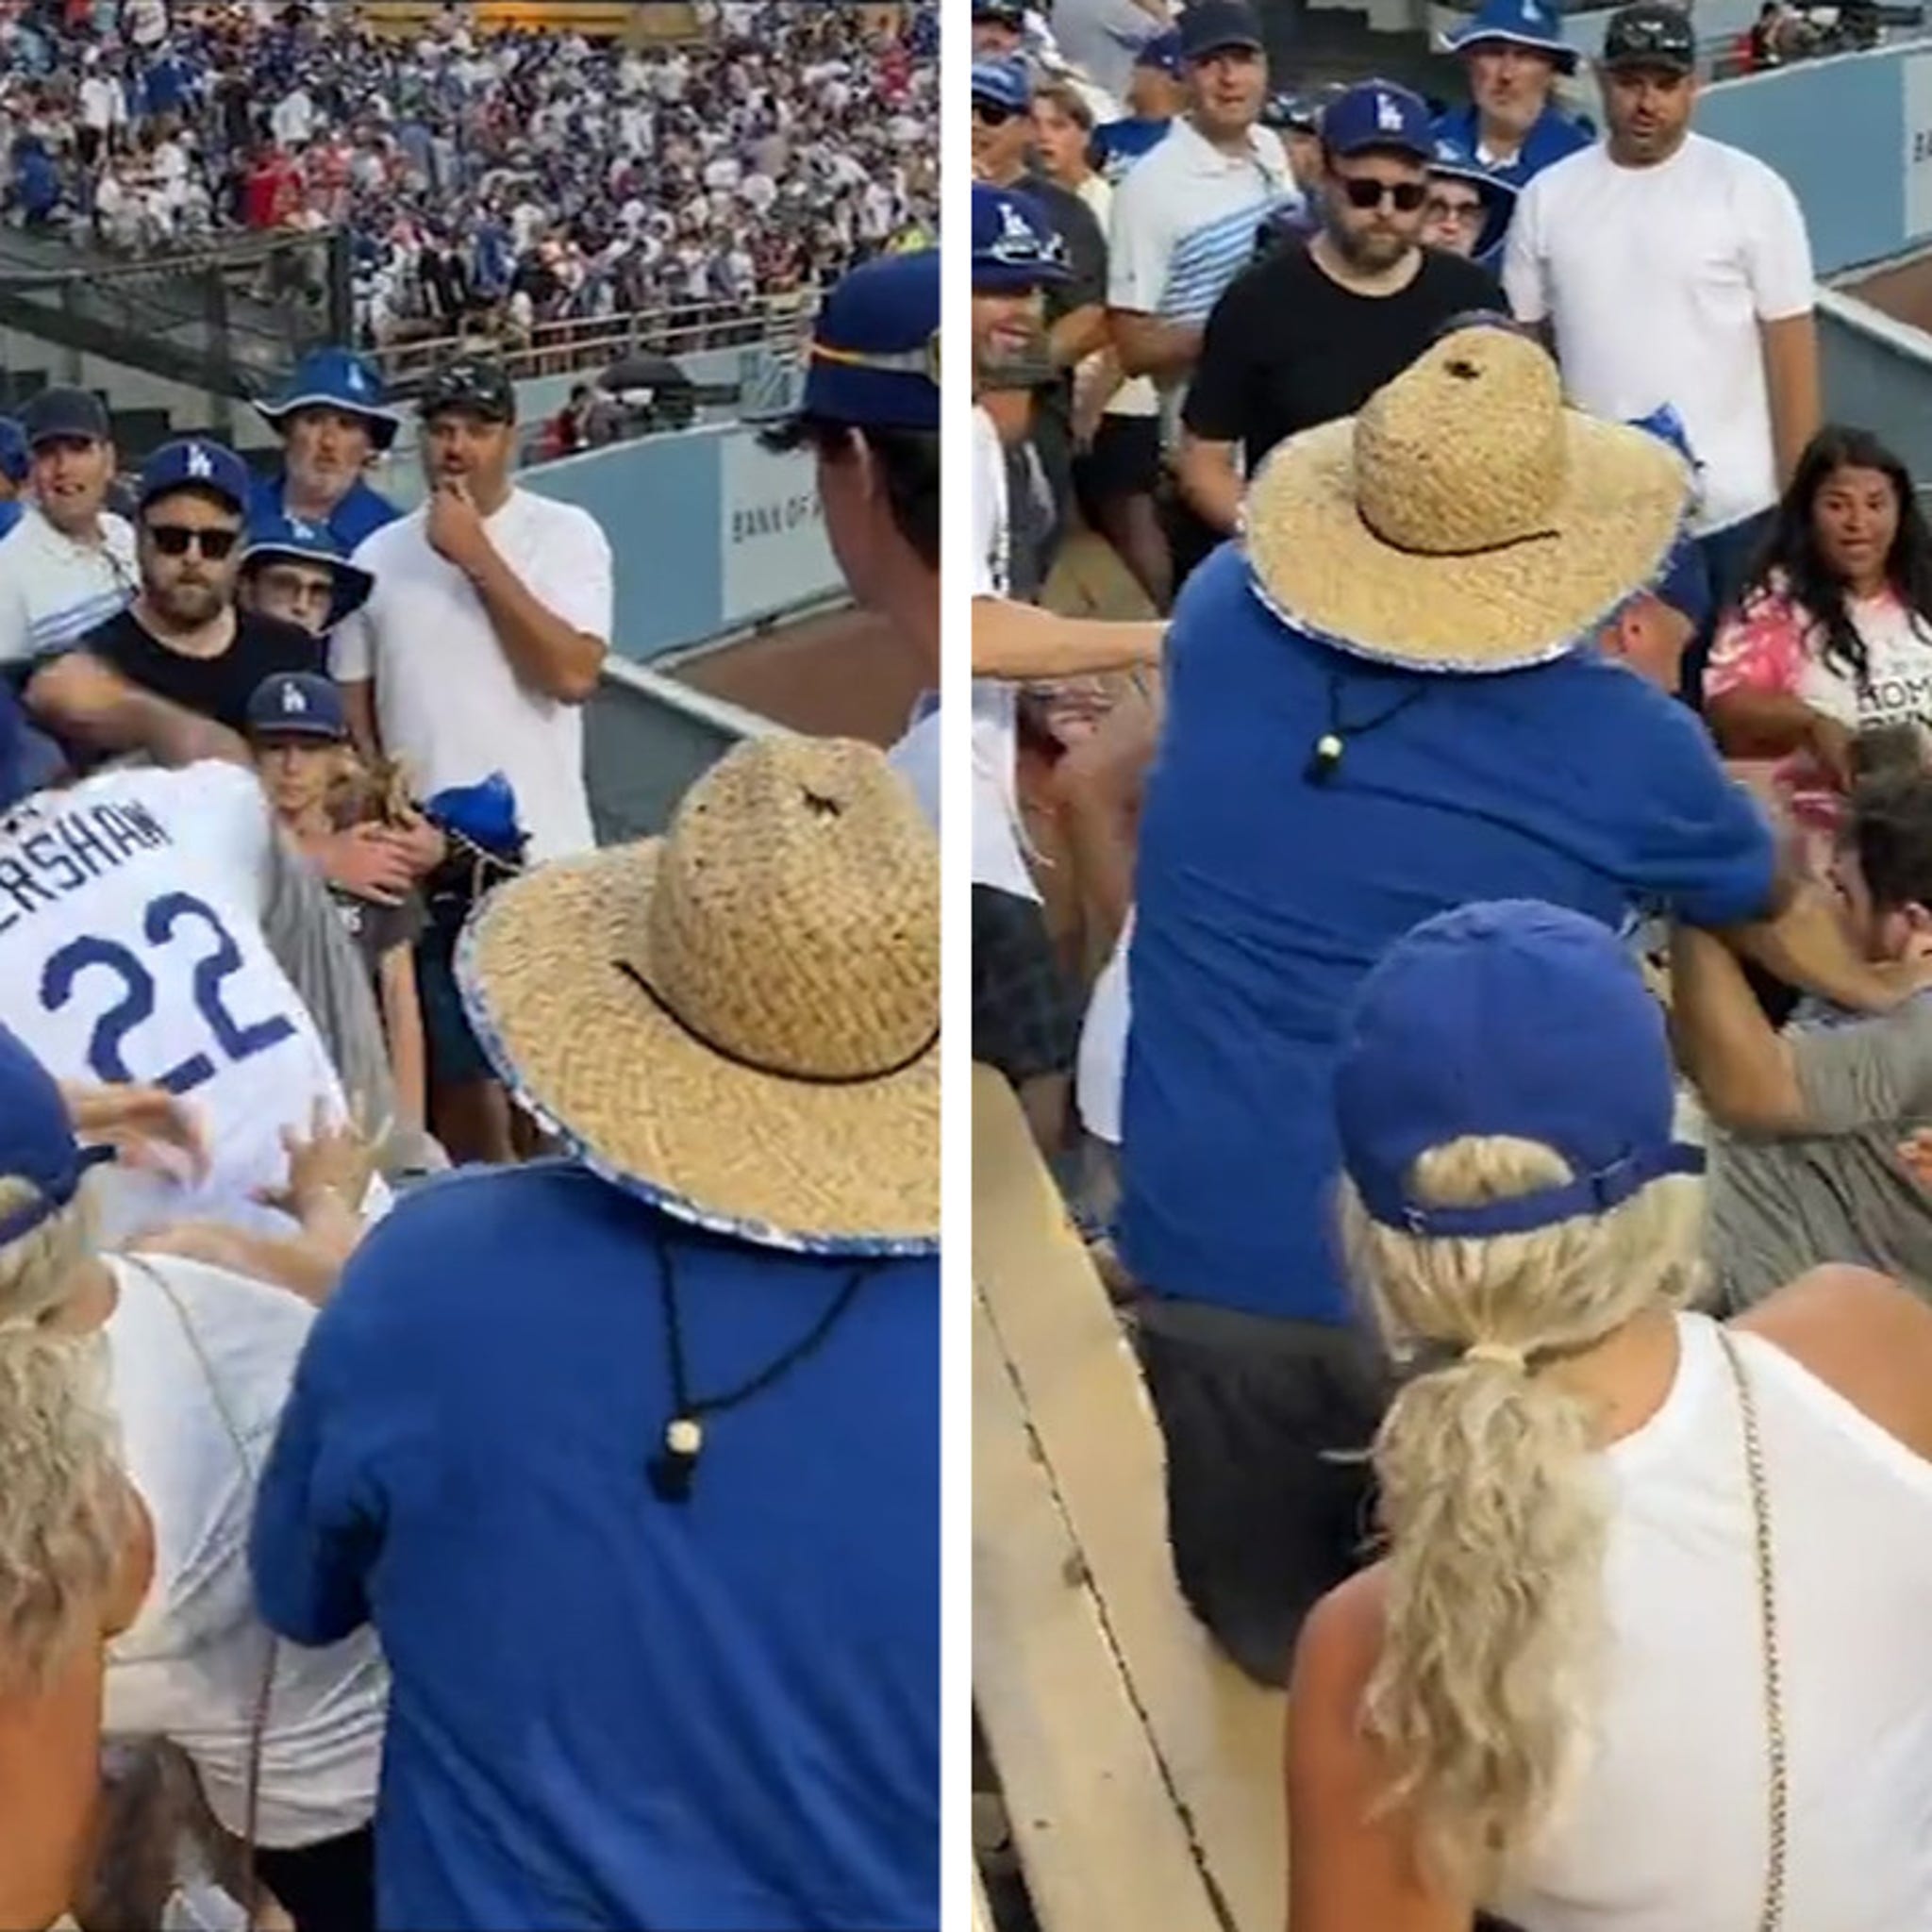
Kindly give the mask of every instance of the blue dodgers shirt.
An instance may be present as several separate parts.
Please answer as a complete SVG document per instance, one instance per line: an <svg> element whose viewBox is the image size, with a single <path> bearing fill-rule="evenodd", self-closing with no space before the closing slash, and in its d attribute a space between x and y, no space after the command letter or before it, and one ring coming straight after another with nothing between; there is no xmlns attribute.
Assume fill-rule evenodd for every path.
<svg viewBox="0 0 1932 1932"><path fill-rule="evenodd" d="M1590 124L1568 116L1548 105L1530 128L1514 159L1491 169L1498 177L1522 191L1541 171L1593 143L1594 135ZM1455 141L1473 156L1478 154L1478 111L1472 104L1441 115L1435 124L1436 134Z"/></svg>
<svg viewBox="0 0 1932 1932"><path fill-rule="evenodd" d="M1340 1025L1360 978L1390 943L1426 917L1474 899L1538 898L1621 926L1633 901L1657 899L1702 924L1725 924L1763 915L1774 895L1777 853L1767 821L1724 772L1696 717L1634 674L1587 651L1531 671L1491 676L1418 675L1364 665L1284 626L1258 604L1240 547L1224 544L1188 582L1168 632L1167 716L1141 821L1129 973L1134 1005L1125 1072L1120 1242L1126 1266L1154 1291L1256 1313L1340 1324L1352 1318L1332 1225L1338 1171L1330 1087ZM1304 777L1317 739L1330 728L1332 685L1347 746L1325 786Z"/></svg>
<svg viewBox="0 0 1932 1932"><path fill-rule="evenodd" d="M402 517L403 512L365 480L358 479L329 517L327 526L346 558L367 538ZM250 522L283 516L287 475L279 473L273 476L256 478L250 510Z"/></svg>
<svg viewBox="0 0 1932 1932"><path fill-rule="evenodd" d="M700 1398L737 1387L808 1334L856 1264L760 1250L686 1228L567 1162L454 1175L405 1200L366 1241L312 1331L261 1487L251 1551L263 1614L294 1641L324 1644L373 1620L394 1676L377 1819L378 1923L390 1928L678 1928L678 1932L935 1932L939 1923L940 1307L937 1259L882 1261L817 1350L744 1405L710 1419L690 1504L661 1502L646 1481L671 1403L657 1239L673 1242L691 1386Z"/></svg>

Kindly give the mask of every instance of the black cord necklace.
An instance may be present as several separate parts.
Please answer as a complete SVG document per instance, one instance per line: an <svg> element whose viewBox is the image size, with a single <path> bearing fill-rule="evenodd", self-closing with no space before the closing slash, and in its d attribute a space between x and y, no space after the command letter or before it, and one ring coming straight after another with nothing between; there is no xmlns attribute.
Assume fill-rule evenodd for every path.
<svg viewBox="0 0 1932 1932"><path fill-rule="evenodd" d="M658 1241L660 1295L665 1322L668 1359L672 1383L673 1413L663 1431L662 1449L649 1459L646 1472L654 1492L662 1502L688 1504L705 1439L703 1419L738 1407L773 1385L820 1347L880 1264L869 1261L853 1271L803 1338L737 1387L713 1396L696 1396L691 1391L672 1243L661 1236Z"/></svg>
<svg viewBox="0 0 1932 1932"><path fill-rule="evenodd" d="M1376 713L1356 721L1345 720L1342 713L1344 673L1328 674L1328 726L1316 741L1303 774L1307 782L1319 786L1327 785L1339 768L1350 739L1364 736L1389 723L1424 696L1434 688L1427 679L1417 681L1409 691Z"/></svg>

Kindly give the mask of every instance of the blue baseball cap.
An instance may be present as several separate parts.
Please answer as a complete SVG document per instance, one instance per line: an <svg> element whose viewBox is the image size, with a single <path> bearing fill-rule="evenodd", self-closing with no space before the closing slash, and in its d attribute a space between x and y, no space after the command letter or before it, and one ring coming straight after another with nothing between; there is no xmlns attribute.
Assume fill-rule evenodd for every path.
<svg viewBox="0 0 1932 1932"><path fill-rule="evenodd" d="M1067 279L1064 241L1037 203L1023 192L974 182L972 192L972 285L975 291L1021 292Z"/></svg>
<svg viewBox="0 0 1932 1932"><path fill-rule="evenodd" d="M1154 36L1141 44L1134 56L1133 66L1153 69L1177 80L1183 74L1183 63L1180 34L1171 29Z"/></svg>
<svg viewBox="0 0 1932 1932"><path fill-rule="evenodd" d="M1433 154L1435 143L1431 114L1422 98L1407 88L1383 79L1369 79L1349 87L1329 103L1323 113L1320 131L1323 143L1334 156L1348 157L1370 151L1401 152L1426 162Z"/></svg>
<svg viewBox="0 0 1932 1932"><path fill-rule="evenodd" d="M285 388L276 396L256 403L257 410L285 436L288 418L307 408L330 408L364 421L375 448L386 452L395 441L402 417L389 406L382 377L372 364L347 348L326 347L310 352L298 363Z"/></svg>
<svg viewBox="0 0 1932 1932"><path fill-rule="evenodd" d="M834 288L816 320L800 408L801 415L863 427L937 432L940 422L940 365L941 282L939 251L929 249L878 258L851 271Z"/></svg>
<svg viewBox="0 0 1932 1932"><path fill-rule="evenodd" d="M1560 15L1547 0L1488 0L1464 25L1441 36L1441 46L1450 53L1461 53L1484 44L1509 43L1544 53L1552 58L1560 73L1574 74L1577 63L1577 54L1561 38Z"/></svg>
<svg viewBox="0 0 1932 1932"><path fill-rule="evenodd" d="M326 526L278 512L260 516L249 525L241 561L242 569L280 558L327 569L336 586L326 626L332 629L365 605L374 589L374 575L353 565L340 542Z"/></svg>
<svg viewBox="0 0 1932 1932"><path fill-rule="evenodd" d="M25 433L20 423L11 417L0 416L0 475L17 485L26 480L30 468L30 451Z"/></svg>
<svg viewBox="0 0 1932 1932"><path fill-rule="evenodd" d="M1662 1010L1647 991L1637 964L1608 927L1571 909L1518 899L1462 906L1420 924L1391 948L1362 982L1344 1027L1334 1091L1342 1165L1375 1223L1428 1240L1522 1233L1607 1211L1661 1176L1702 1172L1704 1153L1674 1139L1674 1067ZM1423 1154L1468 1136L1508 1136L1550 1146L1572 1167L1572 1181L1478 1204L1439 1207L1410 1194L1412 1168Z"/></svg>
<svg viewBox="0 0 1932 1932"><path fill-rule="evenodd" d="M1025 20L1025 0L973 0L971 19L975 23L986 21L1007 25L1016 30L1024 29Z"/></svg>
<svg viewBox="0 0 1932 1932"><path fill-rule="evenodd" d="M1003 108L1014 114L1025 113L1032 105L1033 88L1031 73L1025 61L1018 58L974 61L971 70L971 94L974 102L986 101Z"/></svg>
<svg viewBox="0 0 1932 1932"><path fill-rule="evenodd" d="M142 473L137 492L137 508L143 510L153 502L176 491L195 489L225 499L245 515L251 492L251 477L246 464L233 450L211 439L190 437L165 443L151 456Z"/></svg>
<svg viewBox="0 0 1932 1932"><path fill-rule="evenodd" d="M1215 53L1238 49L1260 53L1265 45L1258 15L1247 0L1193 0L1176 23L1182 60L1190 64L1205 59Z"/></svg>
<svg viewBox="0 0 1932 1932"><path fill-rule="evenodd" d="M1713 615L1715 603L1708 567L1701 546L1688 527L1676 539L1648 593L1680 612L1700 633ZM1633 420L1629 425L1648 433L1676 452L1694 474L1699 468L1685 424L1674 407L1666 403L1645 417Z"/></svg>
<svg viewBox="0 0 1932 1932"><path fill-rule="evenodd" d="M53 441L105 441L111 440L111 424L104 403L93 391L71 387L54 387L35 394L22 408L20 421L30 449Z"/></svg>
<svg viewBox="0 0 1932 1932"><path fill-rule="evenodd" d="M111 1147L81 1147L58 1083L12 1030L0 1024L0 1175L29 1184L33 1197L0 1221L0 1247L19 1241L73 1202L87 1170L113 1158Z"/></svg>
<svg viewBox="0 0 1932 1932"><path fill-rule="evenodd" d="M348 742L350 735L346 712L339 688L328 677L314 674L291 673L271 675L256 687L247 704L246 724L250 737L311 738L333 743Z"/></svg>

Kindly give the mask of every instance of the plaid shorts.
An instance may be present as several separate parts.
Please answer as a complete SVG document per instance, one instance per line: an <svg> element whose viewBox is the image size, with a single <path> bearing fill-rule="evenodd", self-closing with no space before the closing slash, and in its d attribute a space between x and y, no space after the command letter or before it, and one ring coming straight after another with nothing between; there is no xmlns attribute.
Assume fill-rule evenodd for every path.
<svg viewBox="0 0 1932 1932"><path fill-rule="evenodd" d="M972 943L973 1052L974 1059L996 1068L1013 1084L1072 1070L1077 1051L1080 1013L1053 950L1041 904L991 887L975 885L973 890Z"/></svg>

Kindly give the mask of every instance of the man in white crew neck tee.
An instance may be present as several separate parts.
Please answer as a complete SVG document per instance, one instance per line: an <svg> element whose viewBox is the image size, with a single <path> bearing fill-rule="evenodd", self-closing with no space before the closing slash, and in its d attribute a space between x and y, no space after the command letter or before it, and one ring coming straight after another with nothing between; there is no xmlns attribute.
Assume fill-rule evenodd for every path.
<svg viewBox="0 0 1932 1932"><path fill-rule="evenodd" d="M1633 421L1671 404L1684 423L1703 483L1697 530L1719 609L1736 593L1785 480L1820 422L1820 393L1812 260L1802 214L1788 184L1759 159L1690 130L1696 93L1694 30L1686 10L1658 0L1636 0L1610 17L1600 64L1607 138L1540 173L1522 195L1509 234L1503 279L1516 315L1549 329L1571 402L1604 419ZM1707 633L1687 660L1686 695L1699 698Z"/></svg>

